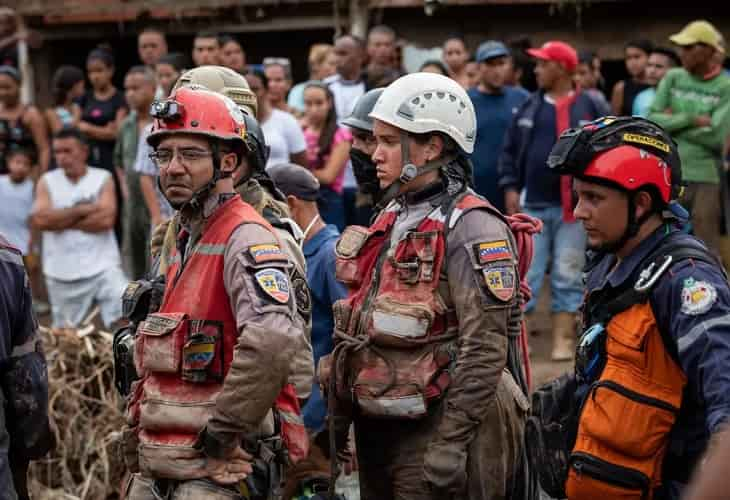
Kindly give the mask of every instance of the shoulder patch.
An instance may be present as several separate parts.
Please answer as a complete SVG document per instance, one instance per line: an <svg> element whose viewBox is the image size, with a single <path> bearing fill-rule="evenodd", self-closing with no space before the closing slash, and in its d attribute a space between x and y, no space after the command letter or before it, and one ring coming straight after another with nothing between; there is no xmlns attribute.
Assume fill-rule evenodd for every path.
<svg viewBox="0 0 730 500"><path fill-rule="evenodd" d="M717 300L717 292L715 288L711 283L704 281L698 281L691 277L684 280L681 296L681 312L688 315L698 315L706 313Z"/></svg>
<svg viewBox="0 0 730 500"><path fill-rule="evenodd" d="M473 246L477 261L480 264L484 264L495 261L510 259L513 257L507 240L497 240L495 241L477 243Z"/></svg>
<svg viewBox="0 0 730 500"><path fill-rule="evenodd" d="M281 249L278 244L270 243L272 244L262 244L249 247L249 252L255 263L260 263L277 260L288 260L286 256Z"/></svg>
<svg viewBox="0 0 730 500"><path fill-rule="evenodd" d="M284 304L288 303L290 295L290 287L287 275L282 270L271 268L266 268L255 273L255 279L257 284L264 293L278 302Z"/></svg>
<svg viewBox="0 0 730 500"><path fill-rule="evenodd" d="M487 288L499 301L508 302L515 296L516 288L516 274L514 265L499 264L487 265L483 270L482 270Z"/></svg>
<svg viewBox="0 0 730 500"><path fill-rule="evenodd" d="M291 283L294 296L298 311L303 318L308 321L312 311L312 303L310 290L305 277L295 267L295 269L291 276Z"/></svg>

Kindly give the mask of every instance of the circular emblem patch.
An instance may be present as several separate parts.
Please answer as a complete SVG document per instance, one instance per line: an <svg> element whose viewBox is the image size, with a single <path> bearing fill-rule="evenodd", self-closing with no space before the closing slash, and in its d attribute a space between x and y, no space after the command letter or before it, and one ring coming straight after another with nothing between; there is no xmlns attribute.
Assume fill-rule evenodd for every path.
<svg viewBox="0 0 730 500"><path fill-rule="evenodd" d="M312 306L311 293L305 278L300 273L298 269L295 269L291 276L292 286L297 307L299 314L305 318L308 321L311 314Z"/></svg>
<svg viewBox="0 0 730 500"><path fill-rule="evenodd" d="M698 281L691 277L684 280L681 298L681 312L688 315L696 315L703 314L709 310L715 302L717 298L717 291L713 285L704 281Z"/></svg>

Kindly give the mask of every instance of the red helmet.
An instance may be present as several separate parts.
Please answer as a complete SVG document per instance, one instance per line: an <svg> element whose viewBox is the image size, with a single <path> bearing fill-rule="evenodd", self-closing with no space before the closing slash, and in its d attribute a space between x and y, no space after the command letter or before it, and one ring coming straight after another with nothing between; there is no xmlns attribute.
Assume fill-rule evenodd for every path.
<svg viewBox="0 0 730 500"><path fill-rule="evenodd" d="M566 131L560 137L550 153L547 163L556 173L607 181L629 191L634 191L647 186L654 186L666 205L678 198L682 186L681 163L676 144L660 126L646 119L637 117L603 117L579 128Z"/></svg>
<svg viewBox="0 0 730 500"><path fill-rule="evenodd" d="M582 177L605 180L617 184L623 188L632 191L648 185L654 186L658 191L664 203L670 203L672 196L672 173L670 167L665 161L641 148L627 145L622 145L597 154L580 175Z"/></svg>
<svg viewBox="0 0 730 500"><path fill-rule="evenodd" d="M152 130L146 141L155 148L165 136L180 133L199 135L228 142L242 149L246 149L246 129L243 114L232 100L220 94L212 92L202 87L189 86L178 88L168 99L154 102L151 107L150 113L154 120Z"/></svg>

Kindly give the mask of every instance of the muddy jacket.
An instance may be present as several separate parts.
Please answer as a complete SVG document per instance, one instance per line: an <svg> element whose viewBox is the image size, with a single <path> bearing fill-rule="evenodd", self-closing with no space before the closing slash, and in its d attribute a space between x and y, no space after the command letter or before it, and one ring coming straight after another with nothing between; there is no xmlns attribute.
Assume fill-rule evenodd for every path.
<svg viewBox="0 0 730 500"><path fill-rule="evenodd" d="M730 290L722 271L717 265L696 259L674 259L651 290L647 300L639 302L611 318L606 324L605 363L583 404L567 489L569 498L599 498L619 496L625 498L677 498L707 446L709 438L726 425L730 413ZM596 323L602 306L627 287L633 287L636 275L642 262L655 252L677 243L707 252L699 240L668 227L661 227L618 264L614 256L605 256L588 275L584 321L586 328Z"/></svg>
<svg viewBox="0 0 730 500"><path fill-rule="evenodd" d="M293 326L294 306L288 275L289 262L267 222L238 197L233 197L209 208L206 218L181 231L167 268L165 293L161 309L140 324L135 345L135 363L142 378L136 385L128 413L129 424L137 426L139 469L151 477L190 479L205 476L203 453L194 447L200 433L205 427L208 440L216 442L222 450L233 448L245 438L273 435L271 409L287 382L298 333Z"/></svg>
<svg viewBox="0 0 730 500"><path fill-rule="evenodd" d="M336 346L331 359L338 401L349 400L363 416L419 420L435 402L444 401L445 410L437 429L440 438L468 444L492 401L506 362L508 321L518 300L515 245L511 232L499 213L471 191L453 195L439 182L419 192L400 197L383 210L370 228L352 227L346 229L337 245L337 275L349 288L349 296L334 306Z"/></svg>
<svg viewBox="0 0 730 500"><path fill-rule="evenodd" d="M40 458L47 453L53 444L48 421L48 384L46 364L32 310L32 297L27 276L24 269L21 253L10 245L0 235L0 397L0 498L15 498L16 488L25 488L24 484L13 485L11 470L19 467L22 482L26 472L24 466L28 460Z"/></svg>
<svg viewBox="0 0 730 500"><path fill-rule="evenodd" d="M314 364L311 346L311 298L306 279L306 263L299 243L294 233L299 229L288 221L288 209L285 204L273 199L256 179L250 179L237 188L243 201L250 205L272 225L274 232L282 244L282 248L293 265L290 269L290 277L293 293L296 300L298 314L295 318L295 326L300 333L299 346L293 359L290 380L296 390L298 398L303 401L309 398L311 391L311 384L314 374ZM179 228L179 219L177 214L168 225L163 245L160 250L158 272L164 274L168 265L170 253L175 247L175 241Z"/></svg>

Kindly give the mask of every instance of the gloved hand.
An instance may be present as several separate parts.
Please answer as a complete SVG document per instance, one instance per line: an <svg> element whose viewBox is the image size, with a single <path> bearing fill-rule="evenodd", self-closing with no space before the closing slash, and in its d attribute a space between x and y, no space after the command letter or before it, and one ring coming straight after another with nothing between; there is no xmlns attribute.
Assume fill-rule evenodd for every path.
<svg viewBox="0 0 730 500"><path fill-rule="evenodd" d="M430 485L433 491L446 498L450 495L461 493L465 490L467 482L467 474L466 470L467 462L467 444L459 442L448 442L438 439L429 444L424 460L424 474L426 482Z"/></svg>
<svg viewBox="0 0 730 500"><path fill-rule="evenodd" d="M161 250L168 227L172 219L167 219L155 227L152 232L150 243L150 253L153 258L158 256Z"/></svg>

